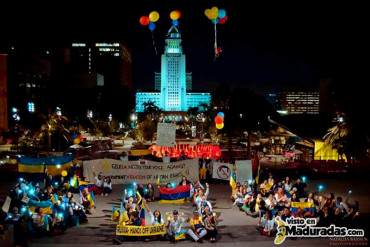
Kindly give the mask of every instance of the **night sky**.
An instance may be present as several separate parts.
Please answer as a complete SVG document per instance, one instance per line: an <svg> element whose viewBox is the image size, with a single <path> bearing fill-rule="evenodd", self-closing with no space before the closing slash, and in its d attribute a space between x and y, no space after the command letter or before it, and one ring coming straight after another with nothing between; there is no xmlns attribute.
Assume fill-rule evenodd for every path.
<svg viewBox="0 0 370 247"><path fill-rule="evenodd" d="M196 90L223 84L234 86L250 87L258 91L277 88L316 88L320 78L337 75L353 67L362 51L359 44L364 41L359 37L363 31L360 25L364 23L362 16L359 12L360 6L351 7L347 5L337 6L341 3L330 4L282 5L281 1L272 3L246 4L250 1L159 0L155 1L135 1L128 7L126 1L102 1L97 4L86 1L84 5L66 1L58 2L50 1L42 3L34 1L29 1L22 5L16 2L2 7L1 20L2 33L1 38L2 46L13 44L51 47L67 45L73 41L97 40L95 41L115 40L127 42L132 51L134 62L134 87L139 88L153 87L154 71L160 70L160 55L155 56L150 33L147 27L140 26L138 20L141 15L146 15L153 10L157 10L161 16L154 34L159 53L163 52L164 38L170 25L169 12L177 8L183 13L180 22L184 49L187 56L187 69L193 72L193 84ZM225 25L219 25L219 43L224 52L216 62L213 61L213 26L204 14L204 10L213 6L226 9L229 19Z"/></svg>

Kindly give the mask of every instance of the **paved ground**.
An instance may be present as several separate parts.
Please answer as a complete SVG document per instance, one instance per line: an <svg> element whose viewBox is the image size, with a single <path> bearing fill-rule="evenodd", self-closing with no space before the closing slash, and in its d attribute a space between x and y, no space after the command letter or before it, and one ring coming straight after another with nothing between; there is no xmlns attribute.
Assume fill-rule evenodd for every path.
<svg viewBox="0 0 370 247"><path fill-rule="evenodd" d="M114 244L115 234L115 223L110 220L112 205L119 206L119 202L121 187L115 185L114 192L108 197L96 196L97 202L97 209L95 213L89 217L88 223L79 227L69 228L65 234L58 236L35 239L30 242L30 246L78 246L82 247L87 246L105 246ZM216 243L212 243L213 246L273 246L273 238L261 236L255 229L256 223L256 219L247 216L232 206L229 199L230 193L229 186L220 184L216 185L211 185L210 200L214 206L214 210L220 214L221 221L219 225L220 240ZM327 192L332 192L346 194L349 189L353 190L352 196L366 207L362 208L362 212L369 209L368 204L368 191L364 188L368 187L368 182L360 181L352 183L352 187L350 188L343 185L338 185L338 181L333 180L323 181L319 181L326 184ZM282 246L329 246L329 240L325 239L303 239L299 240L286 240ZM154 202L149 204L152 210L157 208L161 210L162 214L176 209L188 215L193 211L193 207L189 204L183 205L165 205ZM156 241L148 242L139 241L135 242L124 242L121 246L168 246L173 244L166 241ZM180 246L211 246L208 240L201 244L194 243L189 240L175 243ZM317 183L311 180L310 187L314 187ZM0 239L0 246L7 246L6 244L2 244ZM348 184L339 180L339 184L343 183Z"/></svg>

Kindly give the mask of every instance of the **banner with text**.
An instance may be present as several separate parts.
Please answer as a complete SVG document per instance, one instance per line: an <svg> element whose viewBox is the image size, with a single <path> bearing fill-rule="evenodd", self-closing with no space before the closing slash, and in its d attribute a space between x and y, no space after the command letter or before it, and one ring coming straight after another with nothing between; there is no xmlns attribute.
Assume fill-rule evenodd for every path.
<svg viewBox="0 0 370 247"><path fill-rule="evenodd" d="M244 183L248 183L253 180L252 173L252 165L251 160L238 160L235 162L236 168L237 182Z"/></svg>
<svg viewBox="0 0 370 247"><path fill-rule="evenodd" d="M213 167L212 176L214 179L218 179L225 180L229 181L231 172L232 170L232 165L227 163L215 162L213 162Z"/></svg>
<svg viewBox="0 0 370 247"><path fill-rule="evenodd" d="M182 176L186 176L190 181L195 182L199 180L198 159L194 159L174 162L166 163L146 160L132 161L126 161L111 159L97 159L95 160L83 161L83 168L84 176L88 178L90 181L94 181L94 177L93 173L98 174L101 172L103 176L106 176L111 178L113 184L125 184L135 182L140 184L155 183L159 180L162 185L171 182L179 182Z"/></svg>

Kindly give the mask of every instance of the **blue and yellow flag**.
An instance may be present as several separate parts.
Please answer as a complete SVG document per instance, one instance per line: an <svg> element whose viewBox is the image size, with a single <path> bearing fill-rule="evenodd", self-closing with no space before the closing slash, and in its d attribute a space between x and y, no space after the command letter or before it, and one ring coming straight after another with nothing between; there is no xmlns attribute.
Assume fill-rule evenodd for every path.
<svg viewBox="0 0 370 247"><path fill-rule="evenodd" d="M229 184L230 182L230 186L232 189L233 192L236 188L236 175L234 171L232 170L230 175L230 179Z"/></svg>

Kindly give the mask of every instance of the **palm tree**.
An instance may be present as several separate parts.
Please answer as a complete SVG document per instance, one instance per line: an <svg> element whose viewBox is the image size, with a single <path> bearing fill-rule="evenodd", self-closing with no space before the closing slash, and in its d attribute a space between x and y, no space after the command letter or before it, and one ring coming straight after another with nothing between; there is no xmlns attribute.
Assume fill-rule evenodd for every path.
<svg viewBox="0 0 370 247"><path fill-rule="evenodd" d="M47 137L48 146L49 150L51 149L52 145L52 137L53 135L57 135L58 143L58 148L60 151L60 139L62 138L66 140L66 142L70 141L68 137L70 132L66 126L68 122L68 118L64 116L60 116L54 113L53 114L49 114L45 124L42 125L41 128L39 135L39 139L44 139L42 138Z"/></svg>
<svg viewBox="0 0 370 247"><path fill-rule="evenodd" d="M338 150L338 153L341 157L344 153L345 147L347 139L349 135L349 129L348 125L344 122L338 122L336 125L328 129L328 131L323 138L325 142L325 143L329 144L334 148Z"/></svg>

